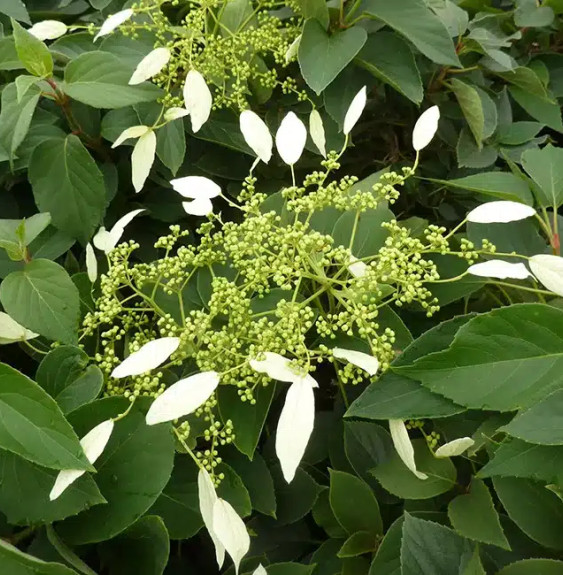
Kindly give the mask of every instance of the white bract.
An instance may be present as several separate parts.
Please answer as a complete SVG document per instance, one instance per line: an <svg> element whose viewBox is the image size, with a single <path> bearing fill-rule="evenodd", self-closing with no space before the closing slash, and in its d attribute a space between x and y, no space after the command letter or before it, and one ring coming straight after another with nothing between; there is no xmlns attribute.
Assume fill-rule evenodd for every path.
<svg viewBox="0 0 563 575"><path fill-rule="evenodd" d="M397 419L391 419L389 422L389 428L394 446L400 458L410 471L419 479L424 480L428 478L427 475L417 470L414 455L414 449L407 430L403 420Z"/></svg>
<svg viewBox="0 0 563 575"><path fill-rule="evenodd" d="M251 359L249 362L251 367L257 372L267 374L270 378L285 382L293 382L299 376L291 367L291 360L273 352L264 352L264 359Z"/></svg>
<svg viewBox="0 0 563 575"><path fill-rule="evenodd" d="M250 539L245 524L230 504L221 498L217 498L213 507L213 530L226 551L232 559L235 567L235 573L238 574L241 561L248 551L250 547Z"/></svg>
<svg viewBox="0 0 563 575"><path fill-rule="evenodd" d="M307 375L295 379L287 392L285 402L281 412L276 433L275 447L277 456L280 462L283 476L288 484L292 481L303 456L314 427L315 409L315 402L313 388L319 386L311 376Z"/></svg>
<svg viewBox="0 0 563 575"><path fill-rule="evenodd" d="M220 195L222 190L214 181L202 176L188 176L181 178L175 179L170 182L174 190L184 197L192 199L193 201L181 203L184 209L188 214L199 216L205 216L213 211L213 206L211 199Z"/></svg>
<svg viewBox="0 0 563 575"><path fill-rule="evenodd" d="M178 107L173 107L166 110L164 114L164 118L166 122L168 122L185 117L189 115L189 113L186 109Z"/></svg>
<svg viewBox="0 0 563 575"><path fill-rule="evenodd" d="M27 31L32 35L42 41L47 40L52 40L64 35L68 31L68 27L62 22L54 20L45 20L35 24Z"/></svg>
<svg viewBox="0 0 563 575"><path fill-rule="evenodd" d="M527 205L518 202L510 201L493 201L481 205L473 209L467 216L467 221L475 223L506 223L514 221L518 221L532 216L536 213L535 209Z"/></svg>
<svg viewBox="0 0 563 575"><path fill-rule="evenodd" d="M375 375L379 368L379 361L371 355L361 352L337 347L333 349L333 356L339 359L343 359L364 370L371 376Z"/></svg>
<svg viewBox="0 0 563 575"><path fill-rule="evenodd" d="M438 128L438 123L440 116L440 112L438 106L432 106L423 112L415 124L412 135L412 144L414 149L418 152L427 146L433 138Z"/></svg>
<svg viewBox="0 0 563 575"><path fill-rule="evenodd" d="M505 279L509 278L516 279L525 279L531 275L526 266L522 263L511 263L500 260L491 260L484 262L478 263L470 266L467 271L473 275L483 277L489 277L501 279Z"/></svg>
<svg viewBox="0 0 563 575"><path fill-rule="evenodd" d="M563 297L563 258L559 256L546 254L539 254L531 257L529 261L530 268L540 282L548 289L559 296Z"/></svg>
<svg viewBox="0 0 563 575"><path fill-rule="evenodd" d="M93 239L93 243L96 248L106 253L106 254L113 250L121 238L127 225L139 214L145 211L144 209L136 209L129 212L117 221L110 231L108 231L103 227L101 227Z"/></svg>
<svg viewBox="0 0 563 575"><path fill-rule="evenodd" d="M88 242L86 246L86 265L87 273L89 280L93 283L96 281L98 273L97 260L92 245Z"/></svg>
<svg viewBox="0 0 563 575"><path fill-rule="evenodd" d="M160 395L154 400L146 416L146 421L147 425L153 425L169 421L183 417L195 411L205 403L212 395L219 383L219 376L217 372L213 371L207 371L190 376L180 380L169 387Z"/></svg>
<svg viewBox="0 0 563 575"><path fill-rule="evenodd" d="M133 150L131 158L132 164L132 182L136 192L139 193L142 189L147 179L155 159L157 141L155 132L150 130L139 138Z"/></svg>
<svg viewBox="0 0 563 575"><path fill-rule="evenodd" d="M272 156L273 140L270 132L264 121L255 113L249 110L245 110L240 114L239 123L241 132L246 142L258 157L261 160L265 163L268 163Z"/></svg>
<svg viewBox="0 0 563 575"><path fill-rule="evenodd" d="M112 371L111 377L116 378L120 378L142 374L156 368L166 361L177 349L180 343L180 339L176 337L164 337L149 342L145 344L137 351L128 356L123 362Z"/></svg>
<svg viewBox="0 0 563 575"><path fill-rule="evenodd" d="M109 16L107 19L106 19L98 33L94 38L94 42L100 37L110 34L112 32L122 24L131 18L134 13L132 9L126 9Z"/></svg>
<svg viewBox="0 0 563 575"><path fill-rule="evenodd" d="M151 129L147 126L143 125L136 125L138 126L133 126L126 129L119 135L112 145L112 149L117 147L127 140L132 138L136 139L139 138L148 132Z"/></svg>
<svg viewBox="0 0 563 575"><path fill-rule="evenodd" d="M218 499L212 480L209 474L205 469L201 468L198 475L198 484L199 506L203 521L214 544L218 566L220 570L224 562L225 554L225 548L218 538L213 528L213 516L215 503Z"/></svg>
<svg viewBox="0 0 563 575"><path fill-rule="evenodd" d="M187 75L183 90L183 94L186 108L190 115L192 130L194 133L198 131L208 119L210 115L212 107L212 95L207 85L203 76L195 70L190 70Z"/></svg>
<svg viewBox="0 0 563 575"><path fill-rule="evenodd" d="M164 47L160 47L153 50L146 56L145 56L137 66L129 81L129 85L134 85L139 84L151 78L160 72L168 63L171 57L171 53L169 49Z"/></svg>
<svg viewBox="0 0 563 575"><path fill-rule="evenodd" d="M326 139L324 127L321 116L318 111L315 109L311 111L309 118L309 131L313 142L323 157L326 157Z"/></svg>
<svg viewBox="0 0 563 575"><path fill-rule="evenodd" d="M307 131L305 125L293 112L289 112L283 119L276 134L276 147L280 156L285 163L289 165L293 165L298 161L302 154L307 140Z"/></svg>
<svg viewBox="0 0 563 575"><path fill-rule="evenodd" d="M301 35L300 33L293 41L290 45L285 55L285 61L287 65L290 62L297 56L301 39Z"/></svg>
<svg viewBox="0 0 563 575"><path fill-rule="evenodd" d="M359 260L354 256L351 256L350 260L352 263L348 265L348 269L354 277L364 277L368 270L368 265L363 262Z"/></svg>
<svg viewBox="0 0 563 575"><path fill-rule="evenodd" d="M267 575L267 572L265 568L261 565L259 565L253 573L252 575Z"/></svg>
<svg viewBox="0 0 563 575"><path fill-rule="evenodd" d="M351 132L362 114L367 102L367 91L366 86L363 86L353 99L346 113L343 126L343 132L346 136Z"/></svg>
<svg viewBox="0 0 563 575"><path fill-rule="evenodd" d="M111 420L106 420L95 427L81 439L80 443L89 462L92 464L99 458L106 446L111 436L115 423ZM49 496L51 501L55 500L75 481L86 472L83 470L74 470L63 470L59 472Z"/></svg>
<svg viewBox="0 0 563 575"><path fill-rule="evenodd" d="M436 450L435 455L438 458L445 458L449 457L458 456L474 445L475 441L469 437L463 437L451 441L443 445Z"/></svg>
<svg viewBox="0 0 563 575"><path fill-rule="evenodd" d="M0 345L9 344L20 341L24 341L38 337L39 335L23 327L7 314L4 312L0 312Z"/></svg>

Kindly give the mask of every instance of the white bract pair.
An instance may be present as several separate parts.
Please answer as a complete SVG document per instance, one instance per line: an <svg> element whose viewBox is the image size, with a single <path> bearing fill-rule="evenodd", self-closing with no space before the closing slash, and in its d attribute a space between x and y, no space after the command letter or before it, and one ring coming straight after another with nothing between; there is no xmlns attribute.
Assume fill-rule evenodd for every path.
<svg viewBox="0 0 563 575"><path fill-rule="evenodd" d="M22 326L7 314L4 312L0 312L0 345L3 345L33 339L40 335L31 331Z"/></svg>
<svg viewBox="0 0 563 575"><path fill-rule="evenodd" d="M189 215L204 216L210 214L213 210L213 204L211 200L216 197L221 195L221 189L214 181L202 176L188 176L181 178L175 179L170 182L174 190L182 196L191 200L181 203L184 209Z"/></svg>
<svg viewBox="0 0 563 575"><path fill-rule="evenodd" d="M136 192L139 193L142 189L147 179L155 159L157 142L155 131L148 126L142 125L137 125L126 129L120 135L113 144L111 148L115 148L129 139L137 139L131 156L132 172L132 182Z"/></svg>
<svg viewBox="0 0 563 575"><path fill-rule="evenodd" d="M102 226L93 238L93 243L96 248L107 254L115 248L122 236L127 225L139 214L145 211L144 209L137 209L129 212L119 219L113 227L108 231ZM90 264L93 265L90 254Z"/></svg>

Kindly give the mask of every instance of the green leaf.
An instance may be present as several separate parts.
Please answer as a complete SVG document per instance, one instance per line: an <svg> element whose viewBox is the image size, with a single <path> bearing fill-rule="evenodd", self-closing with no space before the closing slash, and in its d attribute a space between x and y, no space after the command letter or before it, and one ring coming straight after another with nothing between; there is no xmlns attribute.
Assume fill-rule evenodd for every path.
<svg viewBox="0 0 563 575"><path fill-rule="evenodd" d="M51 218L49 213L38 213L26 219L18 220L0 220L0 247L10 252L20 252L22 260L25 256L25 248L35 240L50 224Z"/></svg>
<svg viewBox="0 0 563 575"><path fill-rule="evenodd" d="M8 365L0 364L0 448L11 452L39 465L55 469L92 469L80 445L78 438L53 399L39 386L33 381Z"/></svg>
<svg viewBox="0 0 563 575"><path fill-rule="evenodd" d="M46 45L41 41L27 31L16 21L12 19L13 34L17 53L20 60L28 72L37 77L42 78L50 76L53 72L53 59Z"/></svg>
<svg viewBox="0 0 563 575"><path fill-rule="evenodd" d="M75 571L59 563L51 562L45 562L24 553L0 538L0 565L6 574L17 575L78 575Z"/></svg>
<svg viewBox="0 0 563 575"><path fill-rule="evenodd" d="M16 83L11 83L3 89L1 100L0 123L0 146L6 150L10 159L13 160L16 156L16 151L27 135L38 102L40 97L40 90L36 87L30 88L18 103Z"/></svg>
<svg viewBox="0 0 563 575"><path fill-rule="evenodd" d="M478 168L485 168L494 164L497 158L498 154L497 150L491 145L484 145L480 147L477 144L469 129L463 126L459 134L459 138L456 147L456 151L459 167Z"/></svg>
<svg viewBox="0 0 563 575"><path fill-rule="evenodd" d="M459 104L463 114L479 148L484 138L485 118L482 102L479 94L474 87L464 82L454 78L450 80L449 84Z"/></svg>
<svg viewBox="0 0 563 575"><path fill-rule="evenodd" d="M497 575L561 575L563 572L563 562L552 559L525 559L511 564L504 567L499 571Z"/></svg>
<svg viewBox="0 0 563 575"><path fill-rule="evenodd" d="M32 24L31 23L28 12L25 5L22 0L3 0L0 9L0 13L4 14L16 20L18 20L28 24Z"/></svg>
<svg viewBox="0 0 563 575"><path fill-rule="evenodd" d="M54 485L58 471L38 466L15 454L0 450L0 508L7 517L10 523L22 525L49 523L60 520L76 514L95 505L106 503L93 478L90 474L85 474L69 486L60 497L53 501L49 501L49 495Z"/></svg>
<svg viewBox="0 0 563 575"><path fill-rule="evenodd" d="M543 27L550 26L554 19L554 12L549 6L540 6L533 0L520 0L518 3L518 7L515 12L514 17L516 26L524 28L533 27Z"/></svg>
<svg viewBox="0 0 563 575"><path fill-rule="evenodd" d="M220 31L223 36L229 36L239 31L252 27L256 27L256 18L252 4L249 0L228 0L222 8L219 14L219 21L221 26Z"/></svg>
<svg viewBox="0 0 563 575"><path fill-rule="evenodd" d="M460 66L459 60L455 52L454 45L447 30L440 20L426 5L423 0L395 0L391 3L387 0L364 0L357 13L365 12L382 21L402 35L409 41L413 43L419 51L435 63L446 65Z"/></svg>
<svg viewBox="0 0 563 575"><path fill-rule="evenodd" d="M540 304L519 304L495 310L473 318L461 328L449 349L416 360L412 365L393 367L396 372L421 381L426 387L462 405L479 409L490 409L500 411L509 411L532 405L561 387L563 380L563 311Z"/></svg>
<svg viewBox="0 0 563 575"><path fill-rule="evenodd" d="M63 539L72 544L81 544L97 542L111 538L125 530L150 508L159 496L170 478L174 456L174 441L169 424L146 426L145 415L148 402L138 399L129 414L116 423L108 445L96 463L96 483L108 503L88 510L59 524L58 531ZM131 403L121 398L108 398L91 403L74 411L70 417L76 428L83 433L91 429L100 422L124 412Z"/></svg>
<svg viewBox="0 0 563 575"><path fill-rule="evenodd" d="M530 149L525 151L522 155L522 166L534 181L536 185L537 199L541 206L557 208L563 203L563 150L549 144L542 149Z"/></svg>
<svg viewBox="0 0 563 575"><path fill-rule="evenodd" d="M102 220L106 208L105 188L103 176L96 163L78 137L71 134L65 139L50 139L39 145L32 154L29 167L29 176L37 206L43 211L51 212L53 226L84 242L88 241Z"/></svg>
<svg viewBox="0 0 563 575"><path fill-rule="evenodd" d="M157 145L156 152L158 157L166 167L168 167L175 177L184 160L186 153L186 146L185 133L183 121L180 119L168 123L156 131L157 139Z"/></svg>
<svg viewBox="0 0 563 575"><path fill-rule="evenodd" d="M309 19L305 24L299 46L298 59L305 82L319 95L355 57L366 42L367 34L363 28L356 26L329 36L320 23L314 19Z"/></svg>
<svg viewBox="0 0 563 575"><path fill-rule="evenodd" d="M61 87L67 95L76 100L96 108L118 108L142 102L153 101L162 95L162 91L153 84L148 82L132 86L128 84L130 78L133 71L129 65L123 62L116 56L107 52L97 51L82 54L67 65L64 76L64 83Z"/></svg>
<svg viewBox="0 0 563 575"><path fill-rule="evenodd" d="M512 71L496 73L502 78L509 83L534 96L542 98L549 98L547 90L544 84L536 72L531 68L523 66L520 66Z"/></svg>
<svg viewBox="0 0 563 575"><path fill-rule="evenodd" d="M36 76L23 75L19 75L15 80L16 89L17 95L17 102L20 103L25 95L32 86L36 84L39 80Z"/></svg>
<svg viewBox="0 0 563 575"><path fill-rule="evenodd" d="M563 134L563 124L561 118L561 110L557 102L544 97L538 96L516 86L510 86L509 91L511 96L531 117L557 131Z"/></svg>
<svg viewBox="0 0 563 575"><path fill-rule="evenodd" d="M97 575L77 554L66 545L58 535L52 525L46 525L45 534L48 542L65 561L67 564L72 566L84 575Z"/></svg>
<svg viewBox="0 0 563 575"><path fill-rule="evenodd" d="M289 484L284 480L279 466L275 466L271 470L274 481L275 489L277 500L277 520L279 525L285 525L293 523L301 519L310 512L316 502L319 495L325 487L320 485L307 473L298 467L294 480Z"/></svg>
<svg viewBox="0 0 563 575"><path fill-rule="evenodd" d="M476 245L481 245L483 240L487 239L495 245L499 253L515 253L526 256L531 256L545 251L545 239L539 234L539 230L536 219L529 218L528 219L505 223L498 223L482 224L471 222L466 223L467 238ZM514 262L514 258L504 258L500 255L498 259L504 259Z"/></svg>
<svg viewBox="0 0 563 575"><path fill-rule="evenodd" d="M276 563L267 567L268 575L311 575L315 569L315 565L306 565L295 563Z"/></svg>
<svg viewBox="0 0 563 575"><path fill-rule="evenodd" d="M199 509L199 500L197 480L198 469L192 460L184 454L178 454L175 459L172 474L169 481L160 495L148 512L149 515L157 515L161 517L169 533L171 539L177 540L188 539L194 536L201 528L203 524Z"/></svg>
<svg viewBox="0 0 563 575"><path fill-rule="evenodd" d="M414 448L416 465L418 470L428 475L428 479L422 480L416 477L406 466L395 451L389 460L372 469L372 473L385 489L391 493L403 499L429 499L450 490L454 486L456 479L456 469L449 458L439 459L433 455L424 439L413 439L412 443Z"/></svg>
<svg viewBox="0 0 563 575"><path fill-rule="evenodd" d="M513 122L502 129L499 129L498 139L499 143L506 145L518 145L526 143L535 137L544 127L544 125L538 122L529 121Z"/></svg>
<svg viewBox="0 0 563 575"><path fill-rule="evenodd" d="M72 346L60 346L47 354L40 363L36 375L37 383L53 397L63 412L67 413L95 399L101 391L103 383L103 375L99 367L92 365L88 366L89 357L82 349Z"/></svg>
<svg viewBox="0 0 563 575"><path fill-rule="evenodd" d="M27 328L53 340L71 344L76 343L79 312L79 300L78 291L64 268L51 261L43 259L36 259L25 265L24 270L14 272L7 276L0 286L0 300L7 313L19 323Z"/></svg>
<svg viewBox="0 0 563 575"><path fill-rule="evenodd" d="M473 547L471 543L448 528L433 522L413 517L407 513L403 524L401 550L402 575L453 575L460 572L460 564L473 556Z"/></svg>
<svg viewBox="0 0 563 575"><path fill-rule="evenodd" d="M117 575L162 575L168 562L170 547L169 535L161 518L153 515L141 517L141 518L117 537L103 544L100 549L100 554L106 564L110 566L109 573Z"/></svg>
<svg viewBox="0 0 563 575"><path fill-rule="evenodd" d="M463 495L459 495L448 504L448 515L452 526L460 535L478 542L496 545L504 549L510 550L510 546L501 526L498 514L495 509L493 500L484 482L474 477L471 482L470 493Z"/></svg>
<svg viewBox="0 0 563 575"><path fill-rule="evenodd" d="M265 387L260 385L255 392L256 405L251 405L247 402L242 402L237 390L228 386L222 386L217 390L219 410L224 421L230 419L237 430L234 441L235 445L239 450L250 458L252 458L262 431L263 426L271 404L276 386L272 383Z"/></svg>
<svg viewBox="0 0 563 575"><path fill-rule="evenodd" d="M330 505L337 520L349 535L362 531L367 532L372 535L372 540L383 534L383 525L378 503L370 487L360 479L350 474L340 471L330 470Z"/></svg>
<svg viewBox="0 0 563 575"><path fill-rule="evenodd" d="M557 496L542 485L525 479L507 477L505 478L494 478L493 483L498 496L509 516L518 526L528 536L542 545L559 550L563 549L563 541L560 535L563 531L563 504Z"/></svg>
<svg viewBox="0 0 563 575"><path fill-rule="evenodd" d="M322 25L324 29L328 28L330 23L329 10L326 0L298 0L298 5L305 20L311 19L315 19Z"/></svg>
<svg viewBox="0 0 563 575"><path fill-rule="evenodd" d="M451 180L429 179L430 181L444 185L451 188L471 191L502 200L507 200L518 201L529 205L533 205L534 201L528 185L524 179L517 177L514 173L495 171L493 172L483 172L474 174L464 177Z"/></svg>
<svg viewBox="0 0 563 575"><path fill-rule="evenodd" d="M395 520L386 532L384 537L371 564L369 575L402 575L401 566L401 552L402 530L404 521L404 517L402 516Z"/></svg>
<svg viewBox="0 0 563 575"><path fill-rule="evenodd" d="M382 81L388 84L415 103L420 104L423 98L423 88L419 71L409 45L399 36L389 32L382 31L369 35L365 44L356 57L355 62L367 70Z"/></svg>
<svg viewBox="0 0 563 575"><path fill-rule="evenodd" d="M507 425L501 429L510 435L531 443L547 445L563 445L563 390L558 390L551 394L541 401L532 406L527 410L521 412Z"/></svg>
<svg viewBox="0 0 563 575"><path fill-rule="evenodd" d="M358 531L360 532L353 533L344 543L338 553L338 557L353 557L373 552L377 544L377 540L373 535L373 534L367 531Z"/></svg>
<svg viewBox="0 0 563 575"><path fill-rule="evenodd" d="M217 489L217 495L231 504L239 516L244 518L250 515L252 511L251 501L248 491L239 475L228 465L224 464L220 470L225 476Z"/></svg>
<svg viewBox="0 0 563 575"><path fill-rule="evenodd" d="M15 42L13 36L0 38L0 70L16 70L24 68L19 60L15 46Z"/></svg>

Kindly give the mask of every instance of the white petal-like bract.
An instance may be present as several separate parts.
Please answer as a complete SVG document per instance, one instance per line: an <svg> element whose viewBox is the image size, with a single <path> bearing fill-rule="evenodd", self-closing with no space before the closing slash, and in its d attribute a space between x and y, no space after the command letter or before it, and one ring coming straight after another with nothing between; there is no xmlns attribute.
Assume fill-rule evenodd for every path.
<svg viewBox="0 0 563 575"><path fill-rule="evenodd" d="M33 25L28 31L32 35L42 41L47 40L53 40L63 36L68 31L68 27L62 22L55 20L44 20Z"/></svg>
<svg viewBox="0 0 563 575"><path fill-rule="evenodd" d="M372 376L376 374L379 368L379 363L378 359L371 355L361 352L337 347L333 349L333 353L334 357L345 360L362 369Z"/></svg>
<svg viewBox="0 0 563 575"><path fill-rule="evenodd" d="M213 529L217 537L227 552L232 558L235 568L235 573L238 574L241 561L248 551L250 547L250 539L245 524L231 505L225 500L219 498L214 502L213 515Z"/></svg>
<svg viewBox="0 0 563 575"><path fill-rule="evenodd" d="M296 379L289 388L279 420L276 433L275 446L276 454L280 462L283 475L288 484L292 481L303 456L314 427L315 411L315 403L313 387L310 376Z"/></svg>
<svg viewBox="0 0 563 575"><path fill-rule="evenodd" d="M96 282L98 271L97 264L97 260L92 245L88 242L86 246L86 264L87 274L90 281L92 283Z"/></svg>
<svg viewBox="0 0 563 575"><path fill-rule="evenodd" d="M362 114L367 102L367 91L366 86L363 86L353 99L346 113L343 128L343 132L346 136L351 132Z"/></svg>
<svg viewBox="0 0 563 575"><path fill-rule="evenodd" d="M176 337L163 337L149 342L145 344L137 351L128 356L123 362L112 371L111 377L116 378L120 378L142 374L156 368L166 361L176 350L180 343L180 339Z"/></svg>
<svg viewBox="0 0 563 575"><path fill-rule="evenodd" d="M264 352L264 359L251 359L249 362L250 366L257 372L266 374L273 379L284 382L293 382L299 375L291 367L291 360L276 353L272 352Z"/></svg>
<svg viewBox="0 0 563 575"><path fill-rule="evenodd" d="M427 475L417 470L414 455L414 449L403 420L397 419L391 419L389 422L389 428L394 446L400 458L410 471L419 479L424 480L428 478Z"/></svg>
<svg viewBox="0 0 563 575"><path fill-rule="evenodd" d="M548 289L559 296L563 297L563 258L559 256L546 254L539 254L531 257L529 261L530 268L539 281Z"/></svg>
<svg viewBox="0 0 563 575"><path fill-rule="evenodd" d="M133 126L126 129L121 133L112 145L112 148L116 148L128 139L134 138L135 139L139 138L148 132L151 129L147 126L143 125L136 125L138 126Z"/></svg>
<svg viewBox="0 0 563 575"><path fill-rule="evenodd" d="M218 498L213 483L209 474L205 469L201 468L198 475L198 484L199 506L203 521L215 546L216 559L220 570L224 562L225 554L225 548L217 537L213 528L213 519L214 505Z"/></svg>
<svg viewBox="0 0 563 575"><path fill-rule="evenodd" d="M100 37L110 34L112 32L122 24L128 20L132 17L134 13L132 9L126 9L109 16L102 25L98 33L94 38L94 42Z"/></svg>
<svg viewBox="0 0 563 575"><path fill-rule="evenodd" d="M107 253L114 249L123 235L125 228L136 216L146 209L135 209L121 217L112 228L109 232L102 226L93 238L93 243L96 248Z"/></svg>
<svg viewBox="0 0 563 575"><path fill-rule="evenodd" d="M283 119L276 134L276 147L280 156L285 163L289 165L293 165L298 161L302 154L307 140L307 130L304 124L293 112L289 112Z"/></svg>
<svg viewBox="0 0 563 575"><path fill-rule="evenodd" d="M212 108L212 95L203 76L198 72L194 70L190 70L187 75L183 90L185 106L190 115L192 130L195 134L209 118Z"/></svg>
<svg viewBox="0 0 563 575"><path fill-rule="evenodd" d="M261 565L259 565L255 570L252 575L267 575L267 572L265 568Z"/></svg>
<svg viewBox="0 0 563 575"><path fill-rule="evenodd" d="M195 200L187 202L182 202L182 206L187 214L198 216L206 216L213 211L213 203L207 198L200 198Z"/></svg>
<svg viewBox="0 0 563 575"><path fill-rule="evenodd" d="M184 108L177 107L173 107L166 110L164 114L164 118L166 122L168 122L188 116L189 112Z"/></svg>
<svg viewBox="0 0 563 575"><path fill-rule="evenodd" d="M348 265L348 269L354 277L363 277L367 273L368 267L366 263L357 259L354 255L349 259L352 263Z"/></svg>
<svg viewBox="0 0 563 575"><path fill-rule="evenodd" d="M139 138L133 150L131 158L132 164L132 182L136 192L139 193L142 189L147 179L155 159L157 141L155 132L150 130Z"/></svg>
<svg viewBox="0 0 563 575"><path fill-rule="evenodd" d="M22 326L7 314L4 312L0 312L0 345L5 344L10 344L15 342L27 340L35 338L39 335L29 330Z"/></svg>
<svg viewBox="0 0 563 575"><path fill-rule="evenodd" d="M169 421L180 418L194 412L206 402L211 396L219 384L219 376L217 372L213 371L205 371L180 380L169 387L153 401L146 415L146 421L147 425L153 425Z"/></svg>
<svg viewBox="0 0 563 575"><path fill-rule="evenodd" d="M290 62L297 56L302 35L300 33L293 41L290 45L285 55L285 61L287 65Z"/></svg>
<svg viewBox="0 0 563 575"><path fill-rule="evenodd" d="M532 216L536 213L535 209L527 205L518 202L517 201L494 201L483 204L473 209L467 216L467 221L475 223L506 223L514 221L518 221Z"/></svg>
<svg viewBox="0 0 563 575"><path fill-rule="evenodd" d="M440 112L438 106L432 106L423 112L415 124L412 135L412 142L413 148L417 151L419 151L426 147L432 140L438 128L438 124L440 116Z"/></svg>
<svg viewBox="0 0 563 575"><path fill-rule="evenodd" d="M160 72L168 63L171 57L171 53L169 49L164 47L160 47L153 50L146 56L145 56L137 66L129 81L129 85L134 85L139 84L151 78Z"/></svg>
<svg viewBox="0 0 563 575"><path fill-rule="evenodd" d="M239 122L241 132L246 142L254 152L264 163L268 163L272 156L273 140L270 132L264 121L255 113L250 110L245 110L240 115Z"/></svg>
<svg viewBox="0 0 563 575"><path fill-rule="evenodd" d="M326 157L326 139L324 127L322 119L320 113L315 109L311 111L309 118L309 131L313 142L323 157Z"/></svg>
<svg viewBox="0 0 563 575"><path fill-rule="evenodd" d="M181 196L192 199L200 199L202 198L211 199L220 195L221 194L221 190L220 186L208 178L201 176L188 176L171 180L170 183L175 191L178 192Z"/></svg>
<svg viewBox="0 0 563 575"><path fill-rule="evenodd" d="M491 260L489 261L483 262L471 265L468 269L468 273L476 276L503 279L511 278L514 279L525 279L531 275L526 266L522 263L511 263L501 260Z"/></svg>
<svg viewBox="0 0 563 575"><path fill-rule="evenodd" d="M438 458L444 458L449 457L458 456L474 445L475 441L469 437L463 437L451 441L443 445L436 450L435 455Z"/></svg>
<svg viewBox="0 0 563 575"><path fill-rule="evenodd" d="M114 424L113 420L106 420L96 426L81 439L80 443L89 462L93 465L104 450L113 432ZM59 472L49 496L51 501L56 499L75 481L86 472L83 470L74 470L63 470Z"/></svg>

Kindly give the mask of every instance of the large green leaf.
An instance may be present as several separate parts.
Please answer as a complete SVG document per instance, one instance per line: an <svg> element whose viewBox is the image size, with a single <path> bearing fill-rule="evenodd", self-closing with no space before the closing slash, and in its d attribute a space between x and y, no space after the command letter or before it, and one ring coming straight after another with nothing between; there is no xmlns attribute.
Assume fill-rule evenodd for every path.
<svg viewBox="0 0 563 575"><path fill-rule="evenodd" d="M440 20L426 5L423 0L395 0L391 2L387 0L365 0L360 6L359 12L365 12L384 22L414 44L419 51L435 63L446 65L460 66L460 62L455 52L454 45L447 30Z"/></svg>
<svg viewBox="0 0 563 575"><path fill-rule="evenodd" d="M40 213L21 220L16 220L6 219L0 220L0 248L5 249L10 257L16 261L25 259L26 255L26 247L30 245L50 224L51 218L49 213Z"/></svg>
<svg viewBox="0 0 563 575"><path fill-rule="evenodd" d="M34 463L54 469L92 469L80 445L78 438L53 399L39 386L33 381L8 365L0 364L0 448L14 453Z"/></svg>
<svg viewBox="0 0 563 575"><path fill-rule="evenodd" d="M39 366L36 376L37 383L54 398L63 412L67 413L81 406L94 400L100 392L103 384L103 375L99 367L92 365L88 366L89 357L82 349L72 346L60 346L53 350L45 356Z"/></svg>
<svg viewBox="0 0 563 575"><path fill-rule="evenodd" d="M76 287L65 270L54 262L43 259L36 259L25 265L24 270L14 272L8 275L0 285L0 301L9 315L27 328L53 340L71 344L76 343L79 314L79 295Z"/></svg>
<svg viewBox="0 0 563 575"><path fill-rule="evenodd" d="M448 510L448 516L453 527L458 533L467 538L483 543L495 545L509 550L510 546L501 526L498 514L494 507L494 502L485 483L479 479L473 477L469 493L458 496L449 503Z"/></svg>
<svg viewBox="0 0 563 575"><path fill-rule="evenodd" d="M423 100L423 88L419 71L409 45L399 36L390 32L381 31L370 35L355 59L356 63L363 67L375 76L392 87L417 104Z"/></svg>
<svg viewBox="0 0 563 575"><path fill-rule="evenodd" d="M107 52L97 51L83 54L74 60L66 67L62 89L72 98L96 108L118 108L135 104L141 102L156 100L163 92L153 84L147 82L137 85L128 85L133 69L116 56Z"/></svg>
<svg viewBox="0 0 563 575"><path fill-rule="evenodd" d="M46 45L41 41L22 27L18 22L12 19L13 34L17 53L20 60L28 72L37 77L43 78L51 75L53 71L53 59Z"/></svg>
<svg viewBox="0 0 563 575"><path fill-rule="evenodd" d="M70 135L65 139L50 139L39 145L32 154L29 167L29 176L36 203L41 210L51 213L53 226L84 242L88 241L100 223L105 212L106 200L103 176L96 163L77 136Z"/></svg>
<svg viewBox="0 0 563 575"><path fill-rule="evenodd" d="M474 318L461 328L449 349L416 360L412 365L393 367L395 371L421 381L428 388L468 407L508 411L532 405L563 386L563 310L539 304L519 304L504 308L498 309Z"/></svg>
<svg viewBox="0 0 563 575"><path fill-rule="evenodd" d="M525 151L522 155L522 166L534 181L537 186L537 198L540 205L557 209L563 202L563 149L548 144L542 149L530 149Z"/></svg>
<svg viewBox="0 0 563 575"><path fill-rule="evenodd" d="M363 28L356 26L329 36L320 23L315 19L310 19L305 24L299 46L298 59L302 74L306 82L319 95L355 57L366 42L367 34Z"/></svg>
<svg viewBox="0 0 563 575"><path fill-rule="evenodd" d="M563 132L563 125L561 117L561 110L559 105L556 101L540 96L536 95L516 86L510 86L509 91L511 96L531 117L555 130L559 132Z"/></svg>
<svg viewBox="0 0 563 575"><path fill-rule="evenodd" d="M28 24L32 23L31 22L25 5L22 0L2 0L2 4L0 6L0 12L16 20L22 21Z"/></svg>
<svg viewBox="0 0 563 575"><path fill-rule="evenodd" d="M375 556L370 567L369 575L377 575L381 574L390 575L402 575L401 566L401 553L402 531L404 520L402 515L390 526L385 535L378 548Z"/></svg>
<svg viewBox="0 0 563 575"><path fill-rule="evenodd" d="M171 475L174 455L174 439L168 424L147 426L145 422L146 402L137 400L130 413L116 424L108 444L96 464L96 483L108 503L88 510L75 517L68 518L58 526L58 533L67 541L73 544L82 544L102 541L111 538L125 530L150 508L160 495ZM86 405L74 411L70 418L76 428L85 432L101 422L124 412L130 403L123 398L107 398Z"/></svg>
<svg viewBox="0 0 563 575"><path fill-rule="evenodd" d="M77 575L77 572L67 567L60 563L42 561L23 552L1 539L0 540L0 566L4 573L12 575Z"/></svg>
<svg viewBox="0 0 563 575"><path fill-rule="evenodd" d="M563 540L560 535L563 531L563 503L554 493L547 489L542 484L524 479L506 477L493 479L495 490L506 511L510 517L526 535L544 546L560 550L563 549Z"/></svg>
<svg viewBox="0 0 563 575"><path fill-rule="evenodd" d="M484 137L485 120L483 106L479 94L475 88L467 83L453 78L449 84L459 104L463 114L472 133L479 148Z"/></svg>
<svg viewBox="0 0 563 575"><path fill-rule="evenodd" d="M561 575L563 572L563 562L552 559L525 559L510 564L502 568L497 575Z"/></svg>

